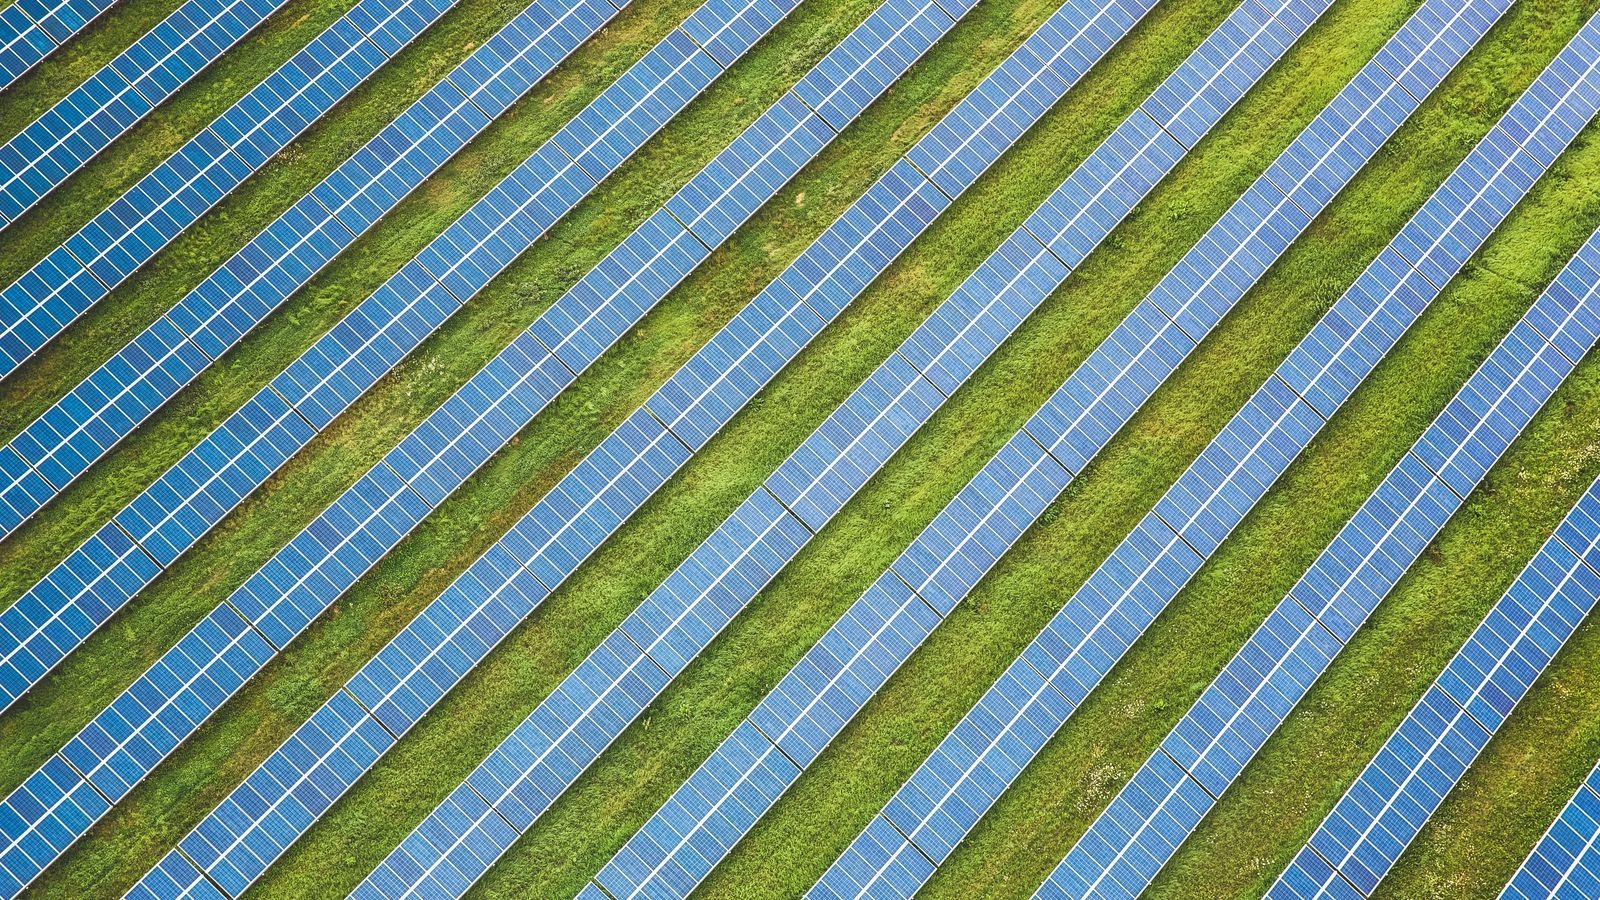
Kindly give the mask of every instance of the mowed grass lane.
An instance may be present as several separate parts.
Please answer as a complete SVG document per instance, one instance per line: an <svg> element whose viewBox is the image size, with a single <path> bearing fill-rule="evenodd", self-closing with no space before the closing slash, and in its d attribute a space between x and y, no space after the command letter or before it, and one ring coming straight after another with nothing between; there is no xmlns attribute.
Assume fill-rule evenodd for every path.
<svg viewBox="0 0 1600 900"><path fill-rule="evenodd" d="M682 17L672 11L693 6L667 0L644 0L573 54L568 64L550 75L529 97L344 253L248 337L0 545L0 605L15 600L415 253L521 158L520 146L537 144L604 87L595 72L619 73ZM525 0L464 0L135 274L0 384L0 440L9 440L209 275L526 6ZM297 26L294 46L276 40L270 61L257 46L298 8L318 4L296 0L281 12L23 218L0 235L0 280L7 284L81 226L354 3L339 2L313 15L321 24ZM234 61L257 61L246 78ZM230 78L225 91L209 79ZM8 109L9 91L0 97L0 109Z"/></svg>

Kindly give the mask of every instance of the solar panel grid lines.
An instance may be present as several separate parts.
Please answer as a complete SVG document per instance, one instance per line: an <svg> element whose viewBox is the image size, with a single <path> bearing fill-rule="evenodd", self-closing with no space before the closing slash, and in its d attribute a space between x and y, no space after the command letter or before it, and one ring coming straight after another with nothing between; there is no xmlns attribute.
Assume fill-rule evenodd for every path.
<svg viewBox="0 0 1600 900"><path fill-rule="evenodd" d="M472 608L461 603L442 602L431 606L419 621L427 628L442 628L453 633L439 642L423 645L406 639L412 636L410 630L390 648L398 648L396 653L384 653L364 670L361 677L355 679L346 691L353 697L363 697L372 716L385 722L394 734L404 733L419 715L436 701L453 681L465 674L464 668L451 672L449 667L461 665L459 658L432 652L440 648L449 652L454 642L470 628L468 639L476 643L470 657L474 660L488 650L482 640L490 638L480 616L474 615ZM664 212L657 214L619 249L628 253L617 253L616 266L602 264L584 280L599 275L595 282L605 284L610 289L616 289L620 280L622 293L640 282L641 267L628 268L629 264L638 262L639 248L629 249L637 237L644 236L645 243L654 243L667 236L666 244L676 243L700 249L687 263L675 263L668 271L657 272L654 276L659 283L651 286L661 294L686 273L686 266L698 262L708 252ZM419 479L413 472L422 473L427 465L421 461L424 454L440 450L437 442L445 432L440 429L459 424L459 418L447 423L442 421L439 427L426 426L420 429L389 457L389 464L394 471L402 472L430 497L441 496L444 492L435 478ZM537 580L529 577L524 569L522 573L527 589L518 591L522 605L514 609L504 605L497 608L498 615L494 627L499 631L492 638L496 641L539 600L548 592ZM649 477L652 482L663 481L670 470L681 464L683 455L688 451L670 437L664 428L646 412L642 411L629 422L641 422L653 424L655 431L650 440L658 443L665 438L667 447L678 446L677 459L668 460L668 469ZM452 405L473 409L473 397L481 398L494 391L487 385L482 389L474 388L461 392L441 410L441 415L449 412ZM485 559L498 565L498 571L491 573L489 580L502 582L507 569L519 569L519 563L507 553L502 552L498 558L492 553ZM226 839L219 843L213 842L211 846L219 849L213 855L233 853L248 838L247 834L235 839ZM586 315L593 315L587 305L596 298L597 292L592 288L587 294L575 288L573 294ZM496 446L509 438L514 429L506 427L505 419L496 418L495 425L499 432L484 437L493 437ZM534 348L547 360L548 354L531 329L518 341ZM388 662L403 662L415 667L412 678L401 680ZM579 505L598 507L610 485L603 485ZM638 480L623 468L619 473L609 476L613 483L622 482L624 490L635 490L626 482ZM485 579L478 577L478 567L473 567L461 581L483 590ZM518 547L529 561L536 563L541 556L548 555L549 548L531 549L527 547ZM885 7L897 15L915 13L912 4L897 1ZM474 436L469 443L486 458L488 451L485 446L488 442ZM757 155L751 162L752 167L763 167L771 175L769 161L764 155ZM460 459L458 454L450 465L460 478L464 478L466 469L460 467ZM392 683L380 689L373 680L381 671ZM639 457L637 447L632 448L635 462L648 462L656 457L649 453ZM732 149L750 160L747 141L742 147L738 141ZM197 850L190 853L193 859L206 859L206 853ZM554 311L561 312L563 307L573 302L570 297L557 305ZM458 592L453 589L442 600L460 599ZM434 631L429 634L431 639L441 638L444 632ZM441 670L438 661L442 658L452 659ZM663 258L661 253L652 250L652 261ZM616 525L617 521L611 521L601 530L608 531ZM476 597L469 597L468 603L475 606L480 602ZM569 321L573 320L573 315L567 314L562 317ZM485 593L494 594L501 592L496 588ZM721 202L724 195L717 195L715 202ZM799 161L792 163L792 169L798 169ZM429 617L434 611L441 611L441 615ZM496 364L492 364L484 372L491 372ZM234 866L232 862L225 861L225 867ZM460 434L471 435L470 428ZM653 266L645 266L642 270L646 272ZM162 878L171 874L165 869ZM729 170L724 167L718 171L725 173ZM557 344L558 351L566 344ZM623 267L620 272L615 269L617 265ZM930 43L935 34L925 40ZM550 577L565 577L563 573ZM405 666L400 666L400 672L405 672ZM442 452L434 463L443 458ZM815 154L813 148L806 156ZM282 837L281 829L275 836ZM798 133L807 133L803 127ZM381 692L372 696L374 690ZM759 132L756 140L762 139ZM598 294L602 299L607 295ZM498 603L502 596L495 598Z"/></svg>
<svg viewBox="0 0 1600 900"><path fill-rule="evenodd" d="M1513 875L1500 895L1501 900L1582 900L1600 893L1600 766L1596 766L1579 786L1548 829Z"/></svg>
<svg viewBox="0 0 1600 900"><path fill-rule="evenodd" d="M1059 724L1105 671L1164 604L1199 567L1201 547L1208 555L1228 529L1210 512L1204 527L1182 540L1157 509L1133 533L929 760L891 801L882 826L853 845L815 887L815 896L909 896L921 883L899 862L908 845L935 861L943 859ZM1298 431L1300 447L1321 424L1320 417L1277 377L1252 399L1184 479L1201 470L1212 476L1231 466L1238 475L1241 463L1266 449L1279 459L1272 469L1279 472L1299 449L1285 439ZM1226 504L1235 522L1252 503L1249 497L1224 494L1227 478L1211 495ZM1190 520L1205 508L1180 481L1162 502L1170 507L1176 495L1191 501ZM1364 328L1350 328L1338 306L1332 315L1345 338L1360 337ZM1500 162L1493 170L1517 169L1505 162L1517 152L1514 142L1510 154L1489 154ZM1509 185L1524 191L1531 180L1512 170ZM1489 207L1503 216L1512 204L1497 195ZM1452 227L1445 227L1436 239L1460 242ZM1168 520L1184 523L1184 510L1167 509ZM1408 270L1400 259L1374 270ZM1435 223L1446 217L1429 217L1426 207L1417 220ZM1484 168L1470 157L1462 171ZM1120 596L1132 604L1121 610L1112 600ZM1360 283L1339 305L1362 293ZM1439 195L1452 196L1452 184L1448 180ZM1493 193L1501 188L1485 183L1478 190ZM916 845L909 845L895 834L910 834ZM1486 232L1476 220L1468 234ZM1266 484L1257 482L1249 493L1264 492ZM1216 464L1205 457L1223 449ZM1397 338L1393 322L1382 330ZM894 876L887 882L878 878L884 871ZM1540 83L1557 80L1548 71Z"/></svg>
<svg viewBox="0 0 1600 900"><path fill-rule="evenodd" d="M362 0L105 209L0 294L6 327L0 330L0 378L11 371L134 272L372 74L397 52L454 5L452 0ZM148 369L159 351L134 363L123 376ZM191 347L190 369L207 363L198 347ZM113 395L136 382L107 385Z"/></svg>
<svg viewBox="0 0 1600 900"><path fill-rule="evenodd" d="M1012 445L1007 448L1015 458L1012 462L1019 470L1038 471L1046 471L1038 467L1044 465L1056 472L1061 474L1056 477L1065 477L1065 471L1050 461L1039 445L1023 435L1019 435ZM599 883L615 895L619 889L626 893L627 888L625 882L609 883L603 874ZM789 757L799 759L805 755L796 748L787 748ZM1024 485L1030 485L1030 481L1016 477L1015 482ZM832 716L837 715L838 710L830 709L827 715ZM659 846L660 840L653 840L651 846ZM614 880L625 877L614 872ZM631 865L638 860L632 860L627 865ZM826 728L822 728L817 731L826 731ZM774 729L766 728L769 732Z"/></svg>
<svg viewBox="0 0 1600 900"><path fill-rule="evenodd" d="M63 0L51 6L51 0L19 0L0 11L0 92L85 28L113 5L114 0Z"/></svg>
<svg viewBox="0 0 1600 900"><path fill-rule="evenodd" d="M446 287L484 283L581 197L593 185L556 145L563 130L506 179L296 360L256 396L264 404L280 398L313 428L279 429L276 438L286 446L279 465L308 441L314 430L325 426L457 309L462 301ZM246 459L228 431L232 418L171 469L128 508L144 506L144 520L158 519L162 502L174 505L168 522L179 522L187 532L204 531L232 508L216 504L212 495L163 487L162 482L200 481L222 469L236 501L261 484L273 470ZM602 94L588 110L621 108L609 97L613 87L629 99L627 107L642 116L649 128L635 128L632 139L643 140L722 70L676 30ZM640 81L652 72L664 79L684 79L694 88L675 91L670 102ZM580 126L597 144L614 139L618 128L631 121L625 116L603 127ZM439 280L422 265L433 258L435 264L444 273ZM461 248L464 254L451 258L448 247ZM524 228L515 217L535 219ZM568 125L584 122L585 111ZM6 611L0 613L0 626L7 624ZM199 477L189 469L206 471Z"/></svg>
<svg viewBox="0 0 1600 900"><path fill-rule="evenodd" d="M764 501L752 507L748 501L744 509L757 520L777 511L778 519L768 517L763 520L770 526L779 520L789 523L781 528L752 529L731 546L738 547L750 547L760 552L742 553L730 551L729 555L752 561L752 566L768 565L772 570L759 580L764 582L794 551L796 544L806 533L805 525L786 512L771 494L763 492L758 499ZM622 726L642 709L649 696L629 694L624 698L614 692L622 688L622 682L613 680L608 689L614 691L609 697L592 695L590 702L576 704L574 708L598 711L611 720L606 723L609 734L583 732L583 740L590 744L584 751L591 759L620 731ZM502 778L521 771L523 775L512 777L511 784L521 798L515 801L527 810L527 804L535 794L553 789L557 792L576 775L581 767L574 764L564 766L564 770L547 778L536 773L527 773L527 761L501 763L498 758L492 757L474 777ZM428 867L418 863L411 855L414 850L434 860L433 865L444 864L455 850L439 842L436 828L431 830L426 823L418 829L397 854L406 858L390 862L413 874ZM782 286L774 285L757 298L754 309L766 303L766 309L754 317L755 327L770 333L786 314L805 309L815 320L816 316L805 304L795 304L793 296L788 294ZM614 638L618 643L628 646L661 646L659 641L653 642L645 633L651 625L635 614L624 627L629 631ZM465 840L465 829L477 828L483 820L464 820L459 817L461 805L453 803L436 813L434 818L444 820L442 826ZM696 574L688 576L691 582L704 583L707 578L720 587L728 590L728 581L721 576L714 576L702 569ZM552 708L548 702L520 729L519 733L536 728L548 729L547 724L540 724L540 716ZM366 884L410 883L410 881L394 882L393 872L381 868ZM766 545L769 540L790 543L790 549L776 557L772 551L780 549L774 545ZM474 797L479 795L498 796L506 791L487 785L484 790L472 793ZM689 583L682 580L690 568L685 566L669 582L675 581L686 588ZM742 582L737 589L743 590L749 586L748 580L754 573L740 573L735 580ZM761 339L755 336L754 329L746 328L746 343ZM592 721L578 723L569 733L578 734L577 726L592 726ZM744 516L742 512L724 526L725 530ZM628 640L635 632L642 636L637 642ZM659 661L651 660L662 670L670 668ZM496 770L501 774L482 777L482 773ZM505 754L508 745L521 742L510 741L498 751ZM564 572L554 572L548 580L564 576ZM581 685L587 682L569 680L568 686ZM604 705L608 702L625 704L623 708ZM576 559L569 557L566 564L576 566ZM581 678L583 672L588 671L587 664L575 678ZM486 806L481 813L485 816L491 815ZM528 519L538 519L538 509ZM582 691L593 693L591 687L582 687ZM789 299L769 300L774 296L781 298L787 295ZM532 801L534 807L543 808L539 802ZM634 709L627 713L625 707L631 704ZM548 745L548 739L541 738L539 742ZM759 538L753 538L752 533L759 531ZM624 716L616 717L618 712L626 712ZM587 553L590 548L585 546L582 552ZM562 689L558 689L556 696L562 695ZM659 422L654 416L648 421ZM906 179L896 179L903 185ZM575 747L565 753L579 749ZM773 287L780 293L774 294ZM540 530L548 533L548 528Z"/></svg>
<svg viewBox="0 0 1600 900"><path fill-rule="evenodd" d="M1268 891L1272 898L1369 896L1551 659L1600 599L1600 485L1592 485L1487 615Z"/></svg>
<svg viewBox="0 0 1600 900"><path fill-rule="evenodd" d="M41 469L60 485L76 477L239 340L490 123L486 109L499 114L616 14L618 7L602 0L536 0L338 167L327 178L239 251L130 345L75 388L0 452L0 538L54 497L57 492L40 474Z"/></svg>
<svg viewBox="0 0 1600 900"><path fill-rule="evenodd" d="M284 0L189 0L0 148L0 227L10 223L136 123L283 5Z"/></svg>
<svg viewBox="0 0 1600 900"><path fill-rule="evenodd" d="M1460 494L1422 462L1431 453L1448 460L1472 459L1479 480L1574 367L1531 322L1553 323L1552 334L1583 335L1590 346L1600 334L1594 315L1600 278L1577 293L1553 288L1540 296L1527 316L1512 330L1257 631L1167 737L1153 758L1112 802L1041 888L1039 896L1125 896L1147 884L1212 804L1207 798L1219 797L1374 608L1463 501ZM1201 791L1181 798L1183 808L1150 800L1143 782L1160 777L1150 767L1166 759ZM1599 234L1582 248L1567 269L1591 274Z"/></svg>

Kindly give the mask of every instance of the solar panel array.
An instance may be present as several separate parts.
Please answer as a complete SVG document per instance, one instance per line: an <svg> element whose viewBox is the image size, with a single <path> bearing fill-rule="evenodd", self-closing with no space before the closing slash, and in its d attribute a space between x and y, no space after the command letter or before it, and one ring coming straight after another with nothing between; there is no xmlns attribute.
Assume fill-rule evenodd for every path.
<svg viewBox="0 0 1600 900"><path fill-rule="evenodd" d="M4 376L139 268L453 6L456 0L362 0L62 244L0 293L0 378ZM110 381L104 369L93 380L103 397L113 394L122 383ZM116 371L124 380L135 370Z"/></svg>
<svg viewBox="0 0 1600 900"><path fill-rule="evenodd" d="M1547 68L1314 328L1275 375L1260 388L1158 503L969 712L817 883L812 897L910 897L932 874L1202 565L1361 382L1596 112L1600 74L1594 43L1600 20L1593 20Z"/></svg>
<svg viewBox="0 0 1600 900"><path fill-rule="evenodd" d="M287 0L189 0L0 148L0 227L9 224L245 36Z"/></svg>
<svg viewBox="0 0 1600 900"><path fill-rule="evenodd" d="M637 682L617 666L655 672L654 663L645 662L624 633L613 635L509 741L480 769L513 781L513 766L530 763L526 735L565 733L561 749L530 761L533 769L559 758L556 772L529 771L521 783L493 796L506 806L498 813L481 802L467 821L450 805L421 826L360 889L367 894L403 893L408 887L431 894L463 891L498 855L504 844L491 831L504 815L520 829L526 828L632 716L608 705ZM590 457L496 548L476 563L456 586L493 602L516 590L515 579L505 577L521 561L540 586L554 586L683 462L686 455L676 437L686 420L678 420L670 434L663 431L646 407ZM986 143L992 161L1031 118L1054 102L1040 92L1059 94L1113 41L1101 29L1123 32L1135 19L1127 10L1064 9L1005 64L933 133L958 145ZM350 693L393 728L406 728L455 681L427 671L441 659L478 660L488 649L477 646L478 636L465 635L466 647L455 643L483 612L483 598L434 615L430 611L351 682ZM750 384L734 402L714 383L703 388L702 397L717 398L718 422L696 421L703 440L760 387ZM601 487L600 499L581 488L584 481L623 485L620 491ZM847 213L841 222L855 229L877 219ZM602 515L569 513L597 502L605 505ZM573 713L584 720L563 725L548 719ZM977 123L966 135L946 125L965 121ZM649 698L634 696L625 701L635 714ZM987 168L988 161L972 155L973 172ZM478 796L470 784L455 792L457 796ZM726 358L731 352L725 344L715 351ZM902 167L890 174L903 184ZM699 367L692 364L682 370L693 376ZM570 704L587 697L590 703L574 708ZM449 662L457 678L465 669ZM281 793L286 785L271 784L272 792ZM813 248L830 246L825 236ZM657 397L671 394L671 383Z"/></svg>
<svg viewBox="0 0 1600 900"><path fill-rule="evenodd" d="M1557 652L1600 599L1600 483L1596 483L1586 493L1415 706L1268 892L1271 898L1368 897ZM1600 281L1600 273L1590 272L1587 281Z"/></svg>
<svg viewBox="0 0 1600 900"><path fill-rule="evenodd" d="M535 0L531 4L167 312L0 450L0 538L11 532L233 346L475 137L627 4L605 0ZM97 297L98 277L68 268L30 289L56 320L75 316ZM212 454L231 455L276 420L270 398L265 406L246 408L220 428L224 445ZM185 473L171 490L183 491L208 479L198 470ZM230 488L242 496L256 485L234 478ZM265 450L262 465L271 465L272 452ZM93 572L92 563L80 562L79 567ZM223 491L214 500L226 504Z"/></svg>
<svg viewBox="0 0 1600 900"><path fill-rule="evenodd" d="M1501 896L1502 900L1586 900L1600 895L1600 766L1590 773L1510 880Z"/></svg>
<svg viewBox="0 0 1600 900"><path fill-rule="evenodd" d="M5 88L76 34L113 5L115 0L18 0L0 11L0 91Z"/></svg>
<svg viewBox="0 0 1600 900"><path fill-rule="evenodd" d="M623 142L642 141L723 70L679 28L340 322L10 608L0 612L0 696L8 705L78 644L137 590L185 551L402 358L597 183L557 142L567 144L593 167L618 165ZM736 8L766 7L749 2Z"/></svg>
<svg viewBox="0 0 1600 900"><path fill-rule="evenodd" d="M515 342L351 490L358 495L366 487L368 507L382 504L371 485L382 484L393 501L419 492L435 505L531 419L572 377L562 363L581 369L593 358L628 327L624 317L638 317L710 252L695 237L715 240L707 229L691 234L665 211L649 220ZM709 220L737 225L836 134L791 94L780 100L669 203L687 221ZM823 94L851 90L907 65L953 23L932 3L895 0L871 17L833 56L855 54L860 65L855 71L831 67L846 78L822 88ZM341 535L343 544L365 545L370 559L392 547L404 531L380 523L375 528L362 524ZM327 602L363 572L359 566L333 567L317 597ZM351 526L338 504L306 530L311 534ZM327 568L330 555L296 555L287 561L308 570ZM570 327L551 353L538 336ZM262 858L261 843L244 836L239 852ZM805 90L823 84L824 75L802 80ZM278 848L291 837L280 829L271 835ZM132 733L147 723L116 722ZM474 642L486 635L480 627L464 638ZM410 725L385 721L398 734ZM437 610L448 614L450 598L443 598ZM283 775L269 764L262 777ZM322 782L328 801L337 794ZM406 473L406 481L390 477L396 471ZM351 781L360 770L346 770ZM323 729L315 719L308 729Z"/></svg>
<svg viewBox="0 0 1600 900"><path fill-rule="evenodd" d="M1173 322L1185 320L1198 336L1209 330L1310 219L1287 198L1299 195L1310 210L1321 209L1418 103L1380 69L1387 91L1373 88L1376 78L1357 79L1330 105L1263 177L1162 284L1168 285L1204 268L1228 289L1194 290L1170 318L1147 300L1097 351L776 686L739 727L613 858L594 881L593 897L682 896L699 881L800 774L1074 475L1059 459L1088 461L1194 345ZM1441 78L1495 18L1490 5L1450 11L1443 1L1425 6L1384 49L1426 45L1426 35L1455 30L1466 40L1414 58L1393 51L1382 56L1402 79L1419 68L1439 66ZM1048 202L1028 222L1029 231L1071 252L1074 232L1062 203ZM1260 201L1262 186L1277 183L1294 189L1275 205ZM1397 112L1385 100L1396 93L1411 100ZM1185 315L1203 296L1213 301L1205 312ZM1170 302L1180 295L1159 285L1153 296ZM1304 28L1310 24L1301 7L1287 7ZM1297 219L1274 218L1274 211L1288 208ZM1310 163L1297 171L1289 167L1302 158Z"/></svg>
<svg viewBox="0 0 1600 900"><path fill-rule="evenodd" d="M1132 897L1147 885L1368 616L1502 454L1600 336L1600 237L1598 233L1581 249L1555 284L1545 291L1321 555L1067 855L1037 894L1042 897Z"/></svg>
<svg viewBox="0 0 1600 900"><path fill-rule="evenodd" d="M280 649L395 544L496 448L576 376L539 340L534 327L316 519L198 627L190 639L222 622L238 633L233 643L202 642L205 652L179 644L59 753L108 803L114 803ZM721 71L695 46L683 53L684 32L698 30L705 45L739 56L789 11L770 2L737 6L713 1L694 14L591 105L601 116L579 114L567 127L585 128L592 147L614 154L607 165L618 166L631 146L607 139L610 132L594 123L632 130L640 144L675 110L663 94L681 106ZM99 815L79 816L64 824L32 793L35 783L47 784L47 767L0 804L1 866L16 856L22 882L84 832ZM548 227L556 215L540 205L531 182L545 171L536 167L519 179L516 173L461 220L483 227L482 208L501 210L506 224L521 216L525 227ZM509 260L510 241L500 241L486 258L475 249L450 257L485 282ZM710 252L684 231L671 258L678 279L686 272L685 252L697 262ZM582 315L592 292L577 292L551 312L562 322ZM604 273L608 278L634 260L626 254ZM658 227L641 230L648 242L658 237ZM573 335L575 346L590 334ZM559 146L564 130L547 147ZM450 251L428 248L441 258Z"/></svg>

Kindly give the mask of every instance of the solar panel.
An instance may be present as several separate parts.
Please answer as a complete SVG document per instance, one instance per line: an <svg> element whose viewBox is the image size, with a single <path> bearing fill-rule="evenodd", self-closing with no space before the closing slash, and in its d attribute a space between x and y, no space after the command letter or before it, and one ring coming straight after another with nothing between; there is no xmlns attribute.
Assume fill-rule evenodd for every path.
<svg viewBox="0 0 1600 900"><path fill-rule="evenodd" d="M449 317L470 295L486 282L595 185L558 147L565 129L509 175L418 255L317 341L256 396L255 402L268 406L286 401L292 413L317 430L326 426ZM597 146L629 128L641 141L721 70L699 49L684 46L680 39L667 38L594 101L608 109L619 108L612 93L628 98L630 113L613 121L602 134L583 124L583 113L567 124L592 135ZM226 424L172 468L135 502L143 517L184 523L186 532L205 531L233 507L215 504L216 492L195 492L189 468L202 467L227 473L227 491L242 499L277 469L260 466L252 447L228 440ZM285 459L310 440L311 428L279 428L275 448ZM649 87L646 80L661 75L665 82ZM9 624L8 611L0 613L0 627Z"/></svg>
<svg viewBox="0 0 1600 900"><path fill-rule="evenodd" d="M0 217L9 224L198 73L278 9L285 0L189 0L0 148Z"/></svg>
<svg viewBox="0 0 1600 900"><path fill-rule="evenodd" d="M478 771L473 784L498 812L480 811L530 823L574 777L617 734L663 686L673 645L721 627L707 621L719 613L731 618L741 600L795 553L810 533L765 490L726 525L712 543L737 568L733 573L687 564L668 583L674 597L650 600L569 680ZM707 397L715 403L711 417L732 413L724 399L731 389L747 400L770 370L770 360L759 355L760 347L794 342L784 327L799 311L815 323L821 318L784 283L773 283L740 315L745 321L729 328L704 351L731 362L732 382L717 377L719 366L685 366L676 391L666 387L656 395L674 405L647 404L679 434L685 422L702 429L707 426L690 412ZM433 871L460 872L460 843L473 841L472 833L484 820L459 817L454 808L445 808L416 834L431 837L409 839L387 866L371 876L363 890L392 892L397 885L427 881ZM887 227L867 216L841 216L839 231L870 253L867 264L881 268L881 249L874 249L874 233L897 234L896 216L906 216L914 229L923 213L912 203L919 191L908 177L893 173L882 181L885 191L862 199L861 208L894 208ZM850 270L859 249L835 250L844 240L817 244L811 279L799 284L858 283L862 273ZM593 548L598 539L580 535L563 539L570 549L560 555L561 568L537 569L541 584L553 584ZM686 608L703 591L721 601L721 610ZM560 513L560 505L541 505L518 528ZM546 525L537 530L543 546L558 546L562 539ZM603 538L621 519L614 516L594 533ZM691 446L708 438L708 431L684 438ZM650 490L665 482L669 470L659 472ZM520 540L514 532L503 545L512 546ZM668 663L640 654L661 653ZM440 829L450 829L451 839L443 842Z"/></svg>
<svg viewBox="0 0 1600 900"><path fill-rule="evenodd" d="M1063 390L1056 398L1068 398L1017 435L897 561L851 612L861 611L862 621L848 613L793 670L749 719L788 758L803 768L843 726L939 620L1071 479L1073 473L1045 448L1070 444L1073 434L1093 437L1097 428L1115 429L1115 420L1130 414L1193 343L1153 304L1145 304L1081 371L1085 373L1076 390ZM612 896L677 895L688 890L666 873L690 864L701 865L709 847L731 846L742 830L729 836L719 810L736 799L743 808L754 801L735 792L705 798L685 788L624 847L594 882ZM874 617L870 611L898 588L909 598L891 615ZM1282 204L1250 204L1247 200L1236 207L1269 224ZM652 828L674 830L671 820L693 824L666 846ZM1260 225L1241 231L1248 236L1266 235L1269 252L1283 236ZM701 771L733 766L719 749ZM916 610L926 610L932 621L916 625ZM881 630L875 624L903 620L903 627ZM652 875L634 879L642 858Z"/></svg>
<svg viewBox="0 0 1600 900"><path fill-rule="evenodd" d="M0 11L0 90L4 89L79 32L113 4L114 0L64 0L53 4L48 0L18 0Z"/></svg>
<svg viewBox="0 0 1600 900"><path fill-rule="evenodd" d="M0 378L128 277L377 70L386 60L454 5L453 0L362 0L61 245L66 252L53 252L0 293L6 327L0 331ZM124 376L149 370L151 362L135 356Z"/></svg>
<svg viewBox="0 0 1600 900"><path fill-rule="evenodd" d="M536 0L269 226L130 344L54 405L0 451L0 538L9 533L223 354L489 124L491 120L618 12L608 0ZM65 323L105 293L105 286L62 246L4 293L36 298L50 322ZM0 334L0 355L18 361L44 341L47 329L42 325L17 331L17 346ZM26 299L3 302L25 308L34 302ZM52 470L50 481L39 470Z"/></svg>
<svg viewBox="0 0 1600 900"><path fill-rule="evenodd" d="M1347 896L1353 888L1369 896L1524 694L1600 598L1600 502L1599 483L1589 489L1465 643L1280 876L1267 895L1273 899Z"/></svg>
<svg viewBox="0 0 1600 900"><path fill-rule="evenodd" d="M1419 556L1472 489L1574 367L1531 323L1535 316L1563 328L1583 328L1579 308L1600 304L1600 282L1589 282L1575 307L1570 297L1547 291L1490 355L1263 624L1205 691L1123 792L1117 796L1041 888L1040 897L1132 896L1148 883L1208 809L1238 775L1413 561ZM1155 798L1143 783L1152 778L1190 786ZM1591 261L1600 247L1599 233L1578 253ZM1600 333L1588 328L1590 347Z"/></svg>
<svg viewBox="0 0 1600 900"><path fill-rule="evenodd" d="M529 570L560 580L597 542L633 510L683 462L688 450L642 409L545 500L572 518L555 532L539 531L536 518L506 537L354 679L349 688L392 733L403 733L478 659L549 592ZM380 467L406 481L404 489L436 503L510 438L555 393L552 387L539 400L508 384L508 373L524 378L535 369L547 370L542 383L562 388L572 376L537 336L550 333L555 352L581 369L587 363L577 354L598 353L710 252L665 210L650 219L541 319L403 442ZM779 120L766 115L691 184L693 195L715 209L738 190L750 197L749 178L765 179L775 192L785 170L793 172L834 133L813 116L797 118L792 104L775 107ZM362 570L350 565L343 573L310 580L305 594L324 605ZM260 853L260 840L234 813L227 827L238 827L237 843L261 860L251 880L277 852ZM212 838L187 848L192 858L220 865L227 852ZM919 12L911 3L895 0L879 12L908 18ZM302 571L319 566L314 555L303 554L293 562ZM327 534L361 533L349 523L332 522ZM277 827L270 838L283 846L293 837ZM256 580L274 586L267 569ZM290 603L305 615L315 606ZM349 770L345 788L361 770ZM277 624L262 626L279 636Z"/></svg>
<svg viewBox="0 0 1600 900"><path fill-rule="evenodd" d="M1501 896L1505 900L1577 900L1600 894L1600 767L1597 767L1580 786L1507 885Z"/></svg>

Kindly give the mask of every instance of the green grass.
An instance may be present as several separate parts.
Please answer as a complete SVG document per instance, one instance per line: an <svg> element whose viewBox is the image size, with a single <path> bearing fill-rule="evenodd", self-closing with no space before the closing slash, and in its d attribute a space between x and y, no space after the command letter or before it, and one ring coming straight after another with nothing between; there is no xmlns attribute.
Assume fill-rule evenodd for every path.
<svg viewBox="0 0 1600 900"><path fill-rule="evenodd" d="M1594 5L1525 0L938 631L699 892L704 896L793 896L805 890L1578 26ZM1415 0L1344 0L488 875L473 895L549 896L590 877L1416 6ZM752 490L1232 7L1226 0L1166 2L299 843L251 895L342 896ZM1048 0L991 0L983 4L857 125L140 787L32 892L36 897L118 894L522 513L1054 7ZM1539 188L998 805L926 891L930 896L1026 896L1091 820L1600 217L1599 149L1588 139ZM0 722L0 781L7 790L26 775L609 248L872 7L871 1L807 4L621 172ZM1592 359L1321 683L1156 890L1163 896L1258 894L1599 467ZM0 551L0 596L13 597L515 163L693 5L636 6L167 411ZM1597 638L1587 628L1489 750L1484 765L1514 772L1540 802L1485 822L1484 809L1522 799L1490 781L1459 809L1450 803L1403 864L1392 897L1502 881L1594 760L1594 728L1562 730L1563 715L1595 722ZM1542 741L1563 740L1564 752L1539 758Z"/></svg>

